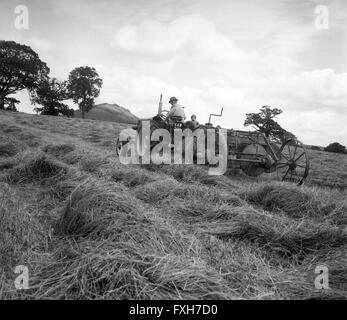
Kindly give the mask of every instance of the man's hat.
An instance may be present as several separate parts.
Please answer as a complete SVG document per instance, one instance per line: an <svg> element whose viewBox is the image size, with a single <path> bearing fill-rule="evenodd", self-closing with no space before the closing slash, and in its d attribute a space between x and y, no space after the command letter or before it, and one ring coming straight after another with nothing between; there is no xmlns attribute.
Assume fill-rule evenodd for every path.
<svg viewBox="0 0 347 320"><path fill-rule="evenodd" d="M171 97L169 101L169 103L174 102L172 101L177 101L179 100L175 97Z"/></svg>

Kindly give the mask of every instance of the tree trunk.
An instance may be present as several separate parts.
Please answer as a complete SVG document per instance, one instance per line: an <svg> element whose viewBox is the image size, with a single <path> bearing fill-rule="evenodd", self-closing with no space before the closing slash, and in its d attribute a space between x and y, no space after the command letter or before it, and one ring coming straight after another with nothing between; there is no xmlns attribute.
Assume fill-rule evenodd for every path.
<svg viewBox="0 0 347 320"><path fill-rule="evenodd" d="M4 108L4 102L5 96L1 94L0 95L0 110L3 110Z"/></svg>

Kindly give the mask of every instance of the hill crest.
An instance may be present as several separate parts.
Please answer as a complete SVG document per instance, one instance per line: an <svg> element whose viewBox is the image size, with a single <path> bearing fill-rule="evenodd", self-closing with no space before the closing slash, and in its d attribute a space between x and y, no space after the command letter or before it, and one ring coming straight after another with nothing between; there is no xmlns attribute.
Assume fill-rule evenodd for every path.
<svg viewBox="0 0 347 320"><path fill-rule="evenodd" d="M126 123L130 124L137 123L138 117L132 114L130 110L116 104L103 103L94 106L89 112L85 114L85 118L88 119L104 121L109 121L113 122ZM81 118L81 111L76 109L75 114L75 118Z"/></svg>

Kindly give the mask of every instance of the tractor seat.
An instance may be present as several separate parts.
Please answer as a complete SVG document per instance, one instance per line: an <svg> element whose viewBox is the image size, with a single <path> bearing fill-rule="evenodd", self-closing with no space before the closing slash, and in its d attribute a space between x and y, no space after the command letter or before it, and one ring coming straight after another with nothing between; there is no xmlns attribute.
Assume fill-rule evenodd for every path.
<svg viewBox="0 0 347 320"><path fill-rule="evenodd" d="M182 128L183 122L183 117L177 116L172 116L170 119L170 123L172 124L174 128Z"/></svg>

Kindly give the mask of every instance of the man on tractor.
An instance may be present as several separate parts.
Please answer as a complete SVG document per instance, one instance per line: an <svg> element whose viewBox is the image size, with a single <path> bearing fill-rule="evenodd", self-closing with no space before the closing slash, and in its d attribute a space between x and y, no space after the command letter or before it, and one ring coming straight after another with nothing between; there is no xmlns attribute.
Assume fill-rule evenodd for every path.
<svg viewBox="0 0 347 320"><path fill-rule="evenodd" d="M167 115L166 120L167 120L169 124L178 123L183 123L186 117L185 114L183 107L182 107L177 103L178 99L175 97L171 97L169 101L170 105L171 103L171 108L168 114Z"/></svg>

